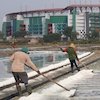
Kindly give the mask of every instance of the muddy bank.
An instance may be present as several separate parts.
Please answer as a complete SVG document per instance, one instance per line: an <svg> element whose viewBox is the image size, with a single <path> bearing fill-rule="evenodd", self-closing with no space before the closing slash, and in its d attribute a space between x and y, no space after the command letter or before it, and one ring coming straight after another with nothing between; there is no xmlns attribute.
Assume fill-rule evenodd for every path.
<svg viewBox="0 0 100 100"><path fill-rule="evenodd" d="M98 45L78 45L77 43L77 50L80 51L87 51L96 52L96 53L100 51L100 46ZM41 51L41 50L45 51L49 50L47 51L51 50L49 51L57 51L55 50L59 51L60 50L59 47L63 47L61 48L66 47L66 46L67 45L63 46L62 45L58 47L54 45L52 46L48 46L34 47L29 47L29 50L34 51L34 50ZM4 49L0 50L0 57L8 57L9 56L14 52L19 50L19 48L15 48L15 49L10 48L8 49ZM97 54L97 56L98 56L98 55Z"/></svg>

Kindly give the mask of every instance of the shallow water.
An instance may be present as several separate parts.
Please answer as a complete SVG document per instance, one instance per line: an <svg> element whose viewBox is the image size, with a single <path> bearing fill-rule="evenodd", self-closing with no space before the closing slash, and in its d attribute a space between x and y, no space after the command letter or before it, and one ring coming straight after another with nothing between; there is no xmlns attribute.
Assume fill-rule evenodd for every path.
<svg viewBox="0 0 100 100"><path fill-rule="evenodd" d="M36 64L39 68L44 67L45 67L51 64L54 64L61 61L65 60L67 58L67 54L66 56L63 52L59 51L34 51L36 52L31 52L30 55L31 58L35 65Z"/></svg>
<svg viewBox="0 0 100 100"><path fill-rule="evenodd" d="M48 65L56 63L66 59L66 55L60 51L33 51L35 52L30 52L30 56L34 64L37 64L35 65L39 68L48 66ZM0 58L0 82L7 79L8 78L12 77L11 68L11 64L8 57L6 58ZM25 67L26 72L30 72L32 70L27 67Z"/></svg>
<svg viewBox="0 0 100 100"><path fill-rule="evenodd" d="M64 60L67 58L67 54L60 51L32 51L34 52L30 52L30 56L34 64L36 64L37 67L40 68L48 66L51 64L54 64ZM12 77L12 74L10 68L11 70L11 64L8 57L4 58L0 58L0 82L7 79L8 78ZM32 71L30 68L26 67L25 68L26 72L28 72ZM78 54L81 54L83 52L78 52Z"/></svg>

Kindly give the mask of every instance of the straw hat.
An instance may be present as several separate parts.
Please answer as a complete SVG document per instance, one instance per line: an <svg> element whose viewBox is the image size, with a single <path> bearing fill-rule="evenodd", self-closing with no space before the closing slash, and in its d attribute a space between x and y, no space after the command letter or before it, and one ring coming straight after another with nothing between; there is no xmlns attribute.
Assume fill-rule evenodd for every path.
<svg viewBox="0 0 100 100"><path fill-rule="evenodd" d="M72 42L69 46L69 47L76 48L75 44L73 43Z"/></svg>

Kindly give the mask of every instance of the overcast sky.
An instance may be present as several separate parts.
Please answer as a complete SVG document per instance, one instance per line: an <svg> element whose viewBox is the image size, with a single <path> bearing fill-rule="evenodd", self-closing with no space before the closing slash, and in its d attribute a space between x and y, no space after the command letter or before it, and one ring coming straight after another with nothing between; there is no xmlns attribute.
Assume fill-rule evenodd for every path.
<svg viewBox="0 0 100 100"><path fill-rule="evenodd" d="M29 10L38 9L53 8L62 8L66 7L66 6L71 4L74 3L74 4L77 3L93 3L93 1L95 1L96 5L97 4L99 3L100 5L100 0L5 0L0 0L0 29L1 31L2 21L2 20L5 15L6 14L19 11L23 11L27 10L28 11Z"/></svg>

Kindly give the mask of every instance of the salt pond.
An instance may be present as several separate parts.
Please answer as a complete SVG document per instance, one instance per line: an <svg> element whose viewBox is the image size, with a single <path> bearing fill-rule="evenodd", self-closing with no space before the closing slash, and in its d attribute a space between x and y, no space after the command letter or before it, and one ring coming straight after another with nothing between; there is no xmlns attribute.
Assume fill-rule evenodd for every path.
<svg viewBox="0 0 100 100"><path fill-rule="evenodd" d="M37 100L67 100L67 98L71 95L69 95L71 91L66 91L60 87L55 84L56 85L53 85L49 87L41 89L41 91L37 91L37 92L31 94L31 95L22 97L18 100L34 100L32 99ZM67 88L73 88L74 87L74 83L75 83L82 80L83 79L89 78L93 76L94 74L90 71L92 70L82 70L76 74L65 79L59 81L59 85L60 84Z"/></svg>
<svg viewBox="0 0 100 100"><path fill-rule="evenodd" d="M4 58L6 59L1 59L0 62L1 63L0 66L2 69L1 71L0 69L1 73L0 74L4 73L2 74L4 75L0 75L0 80L1 78L0 82L0 87L10 84L15 82L14 78L13 78L11 73L7 73L7 71L10 71L7 69L9 69L8 65L9 65L9 61L8 58ZM53 65L51 61L51 64L45 67L40 68L41 73L42 72L47 71L52 69L57 68L61 66L65 65L69 63L69 60L65 58L66 59L62 61L58 61L60 62L55 64L53 62ZM78 55L79 58L83 58L82 57L91 55L91 52L85 52L81 53ZM33 72L29 72L28 75L29 77L33 76L37 74L36 72L32 71ZM3 68L1 65L5 64ZM63 55L64 55L64 54L63 53ZM29 70L28 69L28 71L29 71ZM2 76L3 77L1 77L1 76ZM7 68L7 67L8 67L8 68Z"/></svg>
<svg viewBox="0 0 100 100"><path fill-rule="evenodd" d="M57 63L66 59L67 58L67 54L64 53L60 51L33 51L35 52L31 51L30 54L30 56L32 60L34 63L35 64L36 64L38 68L47 67L48 65ZM0 58L0 82L6 80L11 77L12 77L12 74L10 72L11 62L10 64L9 57L4 57L6 58ZM27 72L30 72L32 70L30 69L26 67L27 68L25 68ZM80 54L80 52L77 53Z"/></svg>

